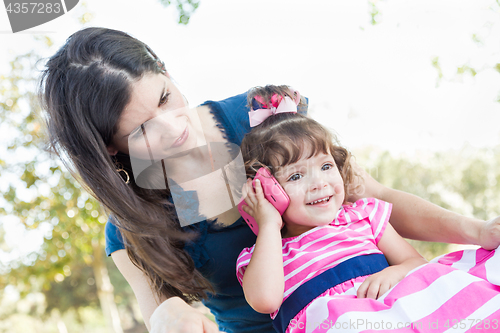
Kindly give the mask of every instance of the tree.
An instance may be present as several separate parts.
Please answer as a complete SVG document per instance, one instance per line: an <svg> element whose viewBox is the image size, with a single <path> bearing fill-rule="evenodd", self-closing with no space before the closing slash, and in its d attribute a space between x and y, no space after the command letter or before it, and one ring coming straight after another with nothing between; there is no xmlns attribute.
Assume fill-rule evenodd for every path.
<svg viewBox="0 0 500 333"><path fill-rule="evenodd" d="M500 59L498 59L498 51L493 56L498 60L493 63L487 61L483 61L482 65L472 65L469 63L464 63L456 67L456 72L444 74L439 55L434 56L430 60L431 66L435 68L437 74L436 81L436 85L440 84L442 80L452 81L465 75L469 75L475 77L478 73L486 71L494 70L500 74ZM480 30L472 34L470 38L475 43L477 47L483 47L488 44L493 44L497 43L496 35L493 31L500 29L500 0L492 0L490 4L484 6L484 9L495 13L495 19L484 22ZM370 25L375 26L381 24L383 20L384 7L389 6L391 2L384 0L368 0L368 8L370 19ZM496 101L500 103L500 92L499 90Z"/></svg>
<svg viewBox="0 0 500 333"><path fill-rule="evenodd" d="M1 194L7 203L0 211L3 216L16 216L27 231L44 232L44 241L42 247L12 261L1 269L10 274L0 277L0 285L4 287L8 284L16 285L24 296L32 291L33 280L38 280L47 300L47 311L57 308L62 312L82 306L93 306L100 305L108 323L109 332L121 333L122 330L107 269L103 259L104 253L104 237L103 226L107 219L99 205L90 195L81 189L79 184L57 163L55 158L43 150L44 142L42 120L43 114L38 105L35 93L37 80L35 66L41 59L33 52L18 56L10 63L11 71L9 75L1 77L0 93L3 97L0 107L0 119L3 126L11 133L7 151L0 162L0 176L3 182L8 183L8 190ZM45 47L50 46L50 40L45 39Z"/></svg>
<svg viewBox="0 0 500 333"><path fill-rule="evenodd" d="M9 262L0 262L0 288L4 289L8 285L16 286L22 296L42 292L46 299L45 317L55 309L64 314L67 310L89 306L101 308L108 324L109 332L122 332L109 274L113 276L114 284L124 297L120 297L122 305L132 312L129 300L134 299L132 291L114 265L104 259L104 224L107 219L98 202L85 192L61 164L44 149L43 112L39 107L36 94L37 68L41 63L39 54L33 51L16 57L10 63L11 70L9 74L0 76L0 118L2 129L10 132L6 150L0 158L0 182L8 189L2 192L3 201L0 205L0 218L15 217L27 232L43 234L43 244L40 248L16 257ZM165 6L175 4L179 14L179 24L187 24L200 2L189 0L159 0ZM7 247L3 239L3 230L0 224L0 252L13 254L18 250ZM79 20L82 25L93 19L84 2ZM50 48L53 42L47 37L40 37L37 44L43 48Z"/></svg>
<svg viewBox="0 0 500 333"><path fill-rule="evenodd" d="M500 214L500 170L498 166L500 162L500 146L493 148L474 149L466 146L459 151L443 153L431 153L419 155L412 158L402 156L394 158L388 151L378 151L371 146L355 152L358 163L366 168L373 177L385 186L411 193L416 195L451 211L485 220L492 219ZM448 244L410 241L428 260L447 252L449 248Z"/></svg>
<svg viewBox="0 0 500 333"><path fill-rule="evenodd" d="M178 23L181 24L188 24L192 14L195 12L199 5L200 1L190 0L174 0L176 1L166 0L159 0L161 4L165 6L166 7L172 4L172 1L175 4L179 15L179 19Z"/></svg>

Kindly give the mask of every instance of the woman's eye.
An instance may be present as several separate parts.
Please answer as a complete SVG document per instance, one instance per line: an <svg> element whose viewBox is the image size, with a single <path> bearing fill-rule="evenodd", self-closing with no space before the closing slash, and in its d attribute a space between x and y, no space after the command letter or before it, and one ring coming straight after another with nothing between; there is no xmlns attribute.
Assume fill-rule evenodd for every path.
<svg viewBox="0 0 500 333"><path fill-rule="evenodd" d="M159 106L166 104L166 102L167 102L170 95L170 92L166 92L160 99L159 104Z"/></svg>
<svg viewBox="0 0 500 333"><path fill-rule="evenodd" d="M333 168L333 164L329 163L327 163L322 166L322 171L325 171L330 169Z"/></svg>
<svg viewBox="0 0 500 333"><path fill-rule="evenodd" d="M129 139L137 139L139 135L139 134L141 131L141 126L138 127L132 131L129 135Z"/></svg>
<svg viewBox="0 0 500 333"><path fill-rule="evenodd" d="M301 177L302 179L302 175L298 174L293 174L293 175L289 177L287 181L296 181L300 179Z"/></svg>
<svg viewBox="0 0 500 333"><path fill-rule="evenodd" d="M144 128L144 124L142 124L139 126L131 132L129 136L129 140L136 140L140 138L141 137L145 130Z"/></svg>

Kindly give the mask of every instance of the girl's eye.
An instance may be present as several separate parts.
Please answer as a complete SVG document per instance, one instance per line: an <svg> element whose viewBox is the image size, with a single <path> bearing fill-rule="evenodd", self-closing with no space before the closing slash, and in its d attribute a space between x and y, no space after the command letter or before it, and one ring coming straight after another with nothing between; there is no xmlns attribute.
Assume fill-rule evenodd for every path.
<svg viewBox="0 0 500 333"><path fill-rule="evenodd" d="M166 92L160 99L159 104L159 106L166 104L171 93L170 92Z"/></svg>
<svg viewBox="0 0 500 333"><path fill-rule="evenodd" d="M321 171L331 170L329 169L333 168L333 164L329 163L327 163L323 165L321 169L323 170Z"/></svg>
<svg viewBox="0 0 500 333"><path fill-rule="evenodd" d="M288 178L287 181L296 181L300 179L301 177L302 179L302 175L298 174L294 174Z"/></svg>

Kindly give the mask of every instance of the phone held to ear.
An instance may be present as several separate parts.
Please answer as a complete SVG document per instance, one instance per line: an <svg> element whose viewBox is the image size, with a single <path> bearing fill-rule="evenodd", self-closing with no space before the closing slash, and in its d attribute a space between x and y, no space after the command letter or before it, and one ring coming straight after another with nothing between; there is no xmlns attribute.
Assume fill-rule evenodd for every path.
<svg viewBox="0 0 500 333"><path fill-rule="evenodd" d="M255 189L255 180L258 179L260 180L263 191L264 196L278 211L282 215L288 207L290 200L288 196L284 190L278 182L270 173L266 168L263 167L258 170L256 175L252 183ZM257 235L258 233L258 225L253 217L243 211L242 206L247 205L243 197L238 205L238 210L243 218L249 226L253 232Z"/></svg>

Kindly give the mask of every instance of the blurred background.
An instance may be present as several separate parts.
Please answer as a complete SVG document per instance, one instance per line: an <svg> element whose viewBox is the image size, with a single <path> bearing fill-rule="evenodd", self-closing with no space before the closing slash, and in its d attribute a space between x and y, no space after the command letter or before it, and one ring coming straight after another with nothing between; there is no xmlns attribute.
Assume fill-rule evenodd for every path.
<svg viewBox="0 0 500 333"><path fill-rule="evenodd" d="M12 34L5 9L0 8L0 216L0 332L90 332L97 333L146 332L135 298L111 260L104 255L104 227L107 217L96 201L79 186L57 160L43 151L45 136L36 97L37 80L46 59L54 53L71 33L88 26L101 26L123 30L149 44L162 59L191 104L196 105L206 100L218 100L243 92L254 86L269 84L289 84L310 99L309 114L335 131L343 145L350 149L359 164L384 185L409 192L461 214L487 220L500 214L500 0L453 1L445 0L398 1L392 0L241 0L142 0L86 0L62 17L26 31ZM427 259L458 248L453 245L411 241Z"/></svg>

